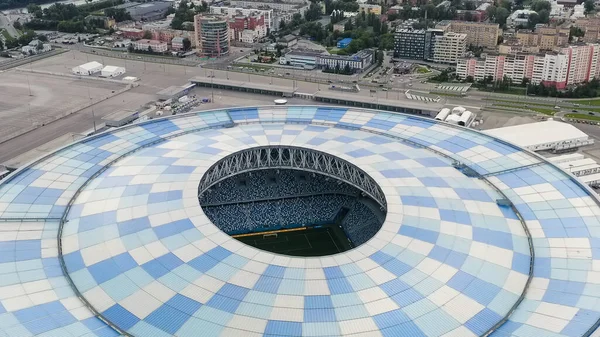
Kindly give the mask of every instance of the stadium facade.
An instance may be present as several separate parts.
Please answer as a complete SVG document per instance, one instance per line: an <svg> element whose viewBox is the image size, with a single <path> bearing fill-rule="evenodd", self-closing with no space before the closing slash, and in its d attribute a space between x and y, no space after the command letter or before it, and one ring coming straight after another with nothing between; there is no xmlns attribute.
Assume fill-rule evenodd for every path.
<svg viewBox="0 0 600 337"><path fill-rule="evenodd" d="M0 182L0 336L381 336L503 336L536 337L590 336L600 320L600 205L594 193L575 178L535 154L479 132L415 116L351 108L304 106L238 108L199 112L131 125L81 140L25 166ZM353 164L374 180L383 193L387 213L380 229L364 243L342 253L318 257L294 257L262 251L236 240L213 225L199 205L199 185L208 170L232 153L262 147L288 147L316 150Z"/></svg>

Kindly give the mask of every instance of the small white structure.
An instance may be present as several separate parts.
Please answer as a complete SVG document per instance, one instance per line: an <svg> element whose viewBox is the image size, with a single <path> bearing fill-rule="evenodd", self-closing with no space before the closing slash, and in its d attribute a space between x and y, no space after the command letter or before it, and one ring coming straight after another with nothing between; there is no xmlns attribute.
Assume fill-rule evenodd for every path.
<svg viewBox="0 0 600 337"><path fill-rule="evenodd" d="M460 119L460 115L456 114L451 114L444 120L448 123L454 124L458 125Z"/></svg>
<svg viewBox="0 0 600 337"><path fill-rule="evenodd" d="M443 121L447 118L451 111L447 108L443 108L436 116L435 119L438 120Z"/></svg>
<svg viewBox="0 0 600 337"><path fill-rule="evenodd" d="M95 61L93 61L78 66L73 68L72 69L73 74L80 75L91 75L102 71L103 67L104 66L100 63Z"/></svg>
<svg viewBox="0 0 600 337"><path fill-rule="evenodd" d="M455 114L461 116L459 115L463 115L461 114L467 110L465 108L461 106L457 106L452 109L452 114Z"/></svg>
<svg viewBox="0 0 600 337"><path fill-rule="evenodd" d="M101 71L101 76L104 77L111 78L119 76L125 74L126 71L124 67L120 67L107 65Z"/></svg>
<svg viewBox="0 0 600 337"><path fill-rule="evenodd" d="M518 125L487 130L483 132L489 135L500 138L517 145L528 149L534 151L548 150L559 151L583 146L593 144L594 141L586 134L574 126L567 123L551 120L541 122Z"/></svg>
<svg viewBox="0 0 600 337"><path fill-rule="evenodd" d="M469 125L471 121L474 116L472 112L468 111L464 111L460 116L459 120L458 121L458 125L465 126L469 126Z"/></svg>
<svg viewBox="0 0 600 337"><path fill-rule="evenodd" d="M127 76L122 79L122 80L127 82L132 83L139 81L139 78L137 77Z"/></svg>
<svg viewBox="0 0 600 337"><path fill-rule="evenodd" d="M285 99L275 99L274 101L275 105L283 105L287 104L287 100Z"/></svg>
<svg viewBox="0 0 600 337"><path fill-rule="evenodd" d="M52 48L50 44L45 44L40 41L41 40L33 39L28 45L21 48L21 52L26 55L33 55L50 51L52 50Z"/></svg>

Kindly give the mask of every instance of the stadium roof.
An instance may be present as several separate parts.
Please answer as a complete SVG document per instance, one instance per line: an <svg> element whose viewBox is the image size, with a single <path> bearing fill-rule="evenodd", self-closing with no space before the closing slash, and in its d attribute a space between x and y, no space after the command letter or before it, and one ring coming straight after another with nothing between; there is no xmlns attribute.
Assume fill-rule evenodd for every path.
<svg viewBox="0 0 600 337"><path fill-rule="evenodd" d="M419 117L350 108L299 106L233 108L185 114L120 128L79 141L19 169L0 182L0 336L111 336L119 333L140 336L477 336L493 331L492 336L588 336L600 318L598 261L600 248L600 208L594 194L582 183L537 155L478 132ZM238 150L265 145L290 145L318 149L354 163L376 180L387 197L388 215L380 231L368 242L349 251L331 256L306 258L278 255L247 246L217 229L204 215L197 198L197 189L204 172L216 161ZM495 200L508 198L515 208L500 206Z"/></svg>
<svg viewBox="0 0 600 337"><path fill-rule="evenodd" d="M547 121L518 125L487 130L484 132L492 136L500 138L523 147L531 147L539 145L582 139L589 139L588 135L583 132L574 126L570 124L558 121L550 120Z"/></svg>

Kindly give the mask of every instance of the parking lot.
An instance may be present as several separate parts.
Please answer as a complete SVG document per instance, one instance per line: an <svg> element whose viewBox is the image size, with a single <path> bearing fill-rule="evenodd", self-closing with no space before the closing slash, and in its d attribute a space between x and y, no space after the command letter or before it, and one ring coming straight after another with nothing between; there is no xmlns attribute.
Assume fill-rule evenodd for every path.
<svg viewBox="0 0 600 337"><path fill-rule="evenodd" d="M109 95L114 91L124 88L124 85L107 82L28 73L14 70L0 74L0 136L0 143L33 127L49 123L66 114L78 110L92 102L96 102Z"/></svg>

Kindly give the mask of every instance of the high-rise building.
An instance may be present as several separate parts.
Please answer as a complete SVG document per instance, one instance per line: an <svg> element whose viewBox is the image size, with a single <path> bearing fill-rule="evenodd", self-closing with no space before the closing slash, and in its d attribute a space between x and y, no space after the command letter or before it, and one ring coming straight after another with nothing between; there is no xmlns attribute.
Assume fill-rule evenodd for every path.
<svg viewBox="0 0 600 337"><path fill-rule="evenodd" d="M501 34L499 24L479 22L456 21L450 20L444 20L437 24L436 28L444 30L444 32L451 32L465 34L467 35L467 45L479 46L489 48L495 48L498 42L498 38Z"/></svg>
<svg viewBox="0 0 600 337"><path fill-rule="evenodd" d="M194 18L195 37L198 54L204 56L218 57L228 55L230 50L230 44L228 20L226 18L218 16L198 14Z"/></svg>
<svg viewBox="0 0 600 337"><path fill-rule="evenodd" d="M437 37L440 36L444 35L444 34L443 30L437 29L428 29L425 33L424 59L428 61L434 61L435 46L437 41Z"/></svg>
<svg viewBox="0 0 600 337"><path fill-rule="evenodd" d="M395 32L394 51L394 57L430 61L444 63L456 63L457 59L463 56L466 50L466 34L458 34L450 32L446 33L442 30L438 29L416 30L410 29L399 29Z"/></svg>
<svg viewBox="0 0 600 337"><path fill-rule="evenodd" d="M395 31L394 46L394 57L401 58L423 60L425 53L425 30L399 29Z"/></svg>
<svg viewBox="0 0 600 337"><path fill-rule="evenodd" d="M464 56L466 51L466 42L467 38L466 34L462 34L450 32L441 35L435 36L435 43L434 48L433 61L437 63L456 64L458 59Z"/></svg>

